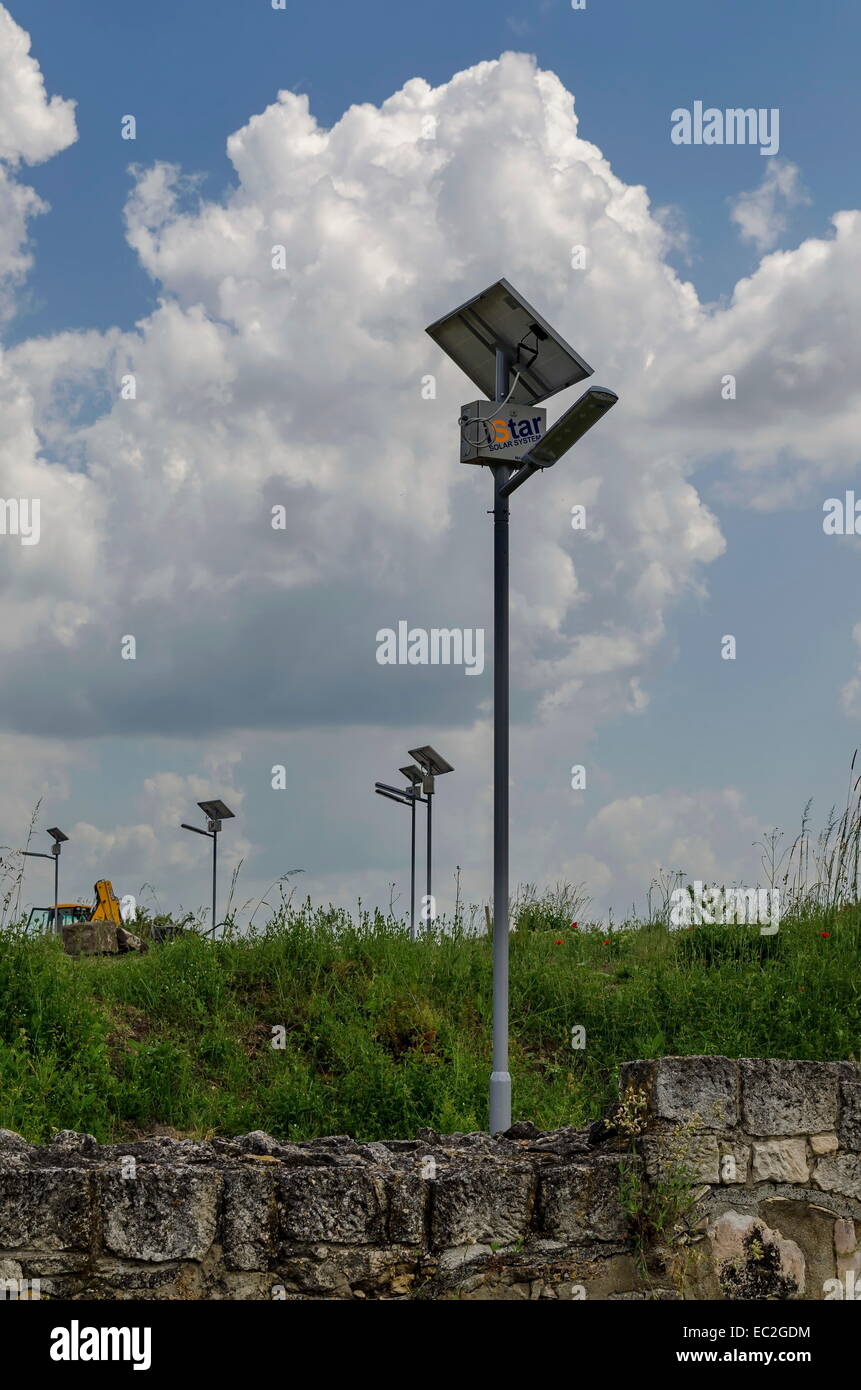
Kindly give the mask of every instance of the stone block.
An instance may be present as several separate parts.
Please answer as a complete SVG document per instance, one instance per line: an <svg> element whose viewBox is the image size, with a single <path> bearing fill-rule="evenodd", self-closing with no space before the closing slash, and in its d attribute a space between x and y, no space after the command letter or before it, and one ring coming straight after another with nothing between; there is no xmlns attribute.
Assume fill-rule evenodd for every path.
<svg viewBox="0 0 861 1390"><path fill-rule="evenodd" d="M145 1168L139 1165L135 1178L123 1178L118 1170L99 1173L98 1179L104 1246L111 1252L122 1257L153 1262L202 1259L215 1239L221 1176L213 1171L169 1167Z"/></svg>
<svg viewBox="0 0 861 1390"><path fill-rule="evenodd" d="M806 1142L802 1137L770 1140L753 1145L752 1177L754 1182L807 1183L810 1175Z"/></svg>
<svg viewBox="0 0 861 1390"><path fill-rule="evenodd" d="M654 1135L643 1137L642 1148L646 1174L650 1182L663 1181L682 1171L686 1173L690 1182L714 1184L720 1182L720 1158L718 1140L714 1134L670 1135Z"/></svg>
<svg viewBox="0 0 861 1390"><path fill-rule="evenodd" d="M473 1161L439 1177L431 1185L431 1243L435 1250L475 1243L509 1245L526 1234L533 1208L536 1182L529 1165Z"/></svg>
<svg viewBox="0 0 861 1390"><path fill-rule="evenodd" d="M813 1175L813 1182L815 1186L826 1192L850 1198L856 1201L861 1201L861 1157L853 1154L839 1154L832 1157L822 1157L816 1163Z"/></svg>
<svg viewBox="0 0 861 1390"><path fill-rule="evenodd" d="M60 1168L0 1170L0 1248L8 1250L21 1247L37 1251L83 1250L89 1248L91 1223L91 1175L83 1170Z"/></svg>
<svg viewBox="0 0 861 1390"><path fill-rule="evenodd" d="M841 1110L839 1130L839 1142L843 1148L853 1150L857 1152L861 1151L861 1081L852 1081L844 1079L841 1084Z"/></svg>
<svg viewBox="0 0 861 1390"><path fill-rule="evenodd" d="M809 1061L742 1059L740 1063L741 1077L742 1126L751 1135L771 1137L814 1133L835 1130L837 1126L840 1075L836 1064Z"/></svg>
<svg viewBox="0 0 861 1390"><path fill-rule="evenodd" d="M270 1171L246 1170L224 1174L220 1239L227 1268L239 1271L266 1271L274 1252L274 1240L276 1209L276 1179Z"/></svg>
<svg viewBox="0 0 861 1390"><path fill-rule="evenodd" d="M834 1133L823 1133L825 1134L809 1135L809 1143L813 1154L817 1156L822 1156L836 1152L838 1148L838 1136Z"/></svg>
<svg viewBox="0 0 861 1390"><path fill-rule="evenodd" d="M649 1098L651 1112L658 1120L695 1121L701 1128L722 1129L735 1126L738 1120L738 1062L724 1057L693 1056L689 1057L670 1057L649 1061L623 1064L620 1073L620 1097L630 1085L645 1090Z"/></svg>
<svg viewBox="0 0 861 1390"><path fill-rule="evenodd" d="M541 1229L547 1235L564 1239L572 1243L584 1243L592 1240L618 1242L625 1240L628 1232L627 1219L619 1201L619 1157L614 1155L597 1155L589 1161L552 1168L541 1173L539 1195Z"/></svg>
<svg viewBox="0 0 861 1390"><path fill-rule="evenodd" d="M63 945L64 951L69 955L98 954L116 954L119 950L116 925L108 922L96 921L91 922L67 924L62 927Z"/></svg>
<svg viewBox="0 0 861 1390"><path fill-rule="evenodd" d="M382 1243L385 1238L386 1195L382 1179L365 1169L356 1167L314 1168L306 1167L288 1171L280 1176L278 1185L279 1231L281 1240L287 1242L356 1245Z"/></svg>
<svg viewBox="0 0 861 1390"><path fill-rule="evenodd" d="M388 1181L389 1194L388 1237L395 1244L423 1245L425 1240L425 1219L429 1196L429 1181L421 1177L420 1172L399 1173Z"/></svg>

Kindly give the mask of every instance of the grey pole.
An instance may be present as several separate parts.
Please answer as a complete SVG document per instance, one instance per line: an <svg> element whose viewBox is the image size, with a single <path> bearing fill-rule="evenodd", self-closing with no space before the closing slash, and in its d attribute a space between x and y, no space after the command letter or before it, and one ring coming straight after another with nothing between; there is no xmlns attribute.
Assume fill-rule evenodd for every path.
<svg viewBox="0 0 861 1390"><path fill-rule="evenodd" d="M215 940L216 918L216 876L217 854L217 832L213 832L213 867L212 890L212 916L213 920L212 929L212 934L213 940Z"/></svg>
<svg viewBox="0 0 861 1390"><path fill-rule="evenodd" d="M432 913L432 890L431 886L432 870L432 793L428 791L427 798L427 863L426 867L427 881L427 893L426 900L428 913ZM433 916L425 918L426 931L430 930L429 923L433 923Z"/></svg>
<svg viewBox="0 0 861 1390"><path fill-rule="evenodd" d="M413 942L416 938L415 919L415 869L416 847L416 807L415 788L413 788L413 795L411 803L411 903L410 926L410 937Z"/></svg>
<svg viewBox="0 0 861 1390"><path fill-rule="evenodd" d="M58 868L59 864L60 844L54 846L54 884L55 888L54 895L54 905L55 909L54 924L54 930L56 934L61 932L58 909Z"/></svg>
<svg viewBox="0 0 861 1390"><path fill-rule="evenodd" d="M511 1124L511 1081L508 1056L509 896L508 792L509 784L509 503L500 493L512 470L506 463L494 464L494 683L493 960L492 1070L490 1081L489 1126L491 1134L507 1130ZM508 395L511 360L506 352L498 348L496 352L496 400L502 402Z"/></svg>

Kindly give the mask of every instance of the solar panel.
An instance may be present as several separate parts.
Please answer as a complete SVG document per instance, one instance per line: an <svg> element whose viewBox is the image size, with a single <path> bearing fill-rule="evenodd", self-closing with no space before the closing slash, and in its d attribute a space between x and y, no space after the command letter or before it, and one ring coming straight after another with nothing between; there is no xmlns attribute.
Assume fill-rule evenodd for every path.
<svg viewBox="0 0 861 1390"><path fill-rule="evenodd" d="M428 745L423 747L409 750L409 755L433 775L440 775L453 771L453 767L431 747Z"/></svg>
<svg viewBox="0 0 861 1390"><path fill-rule="evenodd" d="M494 399L496 388L496 349L503 348L510 354L513 373L521 372L509 398L516 403L535 404L591 375L593 370L504 278L428 327L427 332L490 400Z"/></svg>

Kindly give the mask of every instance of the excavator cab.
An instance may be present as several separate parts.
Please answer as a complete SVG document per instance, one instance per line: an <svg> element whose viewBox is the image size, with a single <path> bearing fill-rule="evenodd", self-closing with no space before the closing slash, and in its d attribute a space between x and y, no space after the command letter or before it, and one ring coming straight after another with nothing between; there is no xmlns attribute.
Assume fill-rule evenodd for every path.
<svg viewBox="0 0 861 1390"><path fill-rule="evenodd" d="M92 909L86 905L80 904L58 904L58 910L60 927L91 920ZM55 931L54 918L54 908L33 908L28 916L27 931L36 934L47 931Z"/></svg>
<svg viewBox="0 0 861 1390"><path fill-rule="evenodd" d="M92 922L110 923L117 927L122 926L120 906L109 880L100 880L94 886L95 901L92 906L81 904L58 904L59 930L62 931L63 927ZM58 929L54 921L54 907L31 909L27 924L27 931L33 933L50 932Z"/></svg>

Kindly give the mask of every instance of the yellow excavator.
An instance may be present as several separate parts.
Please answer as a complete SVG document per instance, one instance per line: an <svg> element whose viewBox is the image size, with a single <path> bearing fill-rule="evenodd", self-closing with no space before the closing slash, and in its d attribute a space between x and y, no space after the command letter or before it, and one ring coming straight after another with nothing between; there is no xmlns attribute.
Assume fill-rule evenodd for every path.
<svg viewBox="0 0 861 1390"><path fill-rule="evenodd" d="M94 886L95 901L92 906L70 903L58 903L56 923L54 908L32 908L27 923L27 931L35 933L56 931L62 934L64 949L68 954L106 954L145 949L144 942L124 928L118 899L109 880L99 880Z"/></svg>

